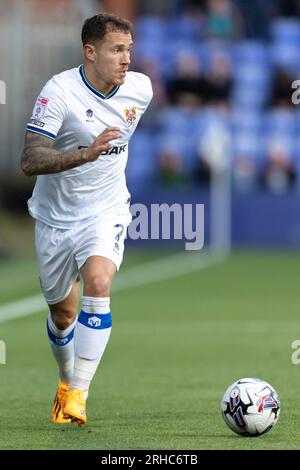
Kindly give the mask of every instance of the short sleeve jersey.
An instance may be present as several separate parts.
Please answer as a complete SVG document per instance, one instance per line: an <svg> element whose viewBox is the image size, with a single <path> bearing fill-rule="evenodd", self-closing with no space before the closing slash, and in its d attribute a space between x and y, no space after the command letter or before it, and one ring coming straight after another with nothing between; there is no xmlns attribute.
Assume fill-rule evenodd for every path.
<svg viewBox="0 0 300 470"><path fill-rule="evenodd" d="M118 139L111 141L112 148L100 154L96 160L63 172L38 176L32 196L28 202L29 213L36 219L56 228L66 228L118 208L129 201L130 197L126 184L125 171L128 155L128 143L142 115L145 111L152 97L152 86L149 78L142 73L128 72L124 84L115 88L107 95L103 95L89 83L84 72L84 67L82 66L57 74L49 80L38 97L30 120L26 130L40 134L54 140L54 148L62 152L88 147L106 127L119 127L121 135Z"/></svg>

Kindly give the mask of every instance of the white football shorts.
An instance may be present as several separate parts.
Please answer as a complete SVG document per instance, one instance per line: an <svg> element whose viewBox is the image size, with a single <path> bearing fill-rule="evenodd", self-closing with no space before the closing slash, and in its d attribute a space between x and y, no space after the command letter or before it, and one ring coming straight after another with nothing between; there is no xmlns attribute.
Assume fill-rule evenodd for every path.
<svg viewBox="0 0 300 470"><path fill-rule="evenodd" d="M89 257L96 255L105 257L112 261L118 270L122 262L124 249L124 242L126 235L128 226L133 218L128 209L112 214L99 216L94 222L88 225L84 224L68 229L60 229L49 226L40 221L36 221L35 230L35 243L41 287L45 298L48 304L55 304L63 300L68 296L81 268Z"/></svg>

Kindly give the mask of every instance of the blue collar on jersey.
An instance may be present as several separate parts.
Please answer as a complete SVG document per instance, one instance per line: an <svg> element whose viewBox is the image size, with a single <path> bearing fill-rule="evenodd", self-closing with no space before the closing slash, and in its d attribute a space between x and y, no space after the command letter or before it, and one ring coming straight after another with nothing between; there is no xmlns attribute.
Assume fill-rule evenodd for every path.
<svg viewBox="0 0 300 470"><path fill-rule="evenodd" d="M79 70L81 76L84 83L87 87L90 90L96 95L102 99L108 99L115 95L116 94L120 87L118 86L114 87L112 91L107 95L105 95L100 92L91 85L88 81L85 74L83 65L80 65Z"/></svg>

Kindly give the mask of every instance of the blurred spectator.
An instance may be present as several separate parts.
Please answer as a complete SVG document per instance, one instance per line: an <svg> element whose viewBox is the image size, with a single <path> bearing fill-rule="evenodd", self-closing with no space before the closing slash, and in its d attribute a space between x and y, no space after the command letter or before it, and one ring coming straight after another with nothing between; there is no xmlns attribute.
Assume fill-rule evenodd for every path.
<svg viewBox="0 0 300 470"><path fill-rule="evenodd" d="M293 186L296 175L288 146L275 144L266 152L265 139L277 137L294 139L295 118L291 107L292 81L296 78L294 69L289 67L290 62L298 67L294 59L296 48L297 28L296 19L291 34L288 25L273 26L280 12L280 0L273 0L246 2L242 0L184 0L175 2L172 18L159 18L162 35L153 37L153 31L147 36L142 26L139 70L150 76L155 90L153 103L147 118L151 117L148 126L160 125L160 136L164 144L158 146L159 173L163 181L169 184L194 180L201 183L209 181L216 162L220 162L228 129L233 124L232 132L233 164L232 172L234 187L240 190L254 190L260 182L270 191L280 192ZM267 38L270 30L270 45L265 41L237 40L246 36ZM164 43L169 38L171 46L164 50ZM152 14L162 13L152 5ZM272 107L271 112L266 109L267 103ZM240 117L232 122L235 114ZM287 43L282 39L284 32ZM262 168L261 178L257 177Z"/></svg>
<svg viewBox="0 0 300 470"><path fill-rule="evenodd" d="M280 15L290 17L295 17L300 16L300 0L278 0L279 6ZM277 3L277 2L278 1L274 2Z"/></svg>
<svg viewBox="0 0 300 470"><path fill-rule="evenodd" d="M230 166L230 163L232 151L232 144L231 135L224 116L219 112L215 112L211 110L208 114L204 131L198 142L198 155L200 162L196 176L199 181L209 181L212 174L216 175L224 172L224 170Z"/></svg>
<svg viewBox="0 0 300 470"><path fill-rule="evenodd" d="M250 38L261 39L268 40L269 32L269 24L271 19L278 15L280 11L279 6L279 0L253 0L249 1L245 0L234 0L237 6L243 17L243 23L245 30L246 36ZM283 0L284 3L289 3L289 0Z"/></svg>
<svg viewBox="0 0 300 470"><path fill-rule="evenodd" d="M139 10L139 14L156 14L164 16L170 16L175 13L180 13L180 8L181 0L163 0L165 1L157 0L140 0L138 3Z"/></svg>
<svg viewBox="0 0 300 470"><path fill-rule="evenodd" d="M208 37L216 37L226 39L236 39L244 36L245 34L242 17L239 10L232 0L207 0L206 21L206 32Z"/></svg>
<svg viewBox="0 0 300 470"><path fill-rule="evenodd" d="M286 145L282 142L278 142L274 141L270 146L266 162L262 172L262 184L264 188L276 194L284 194L293 188L296 178L296 172L295 167L289 154Z"/></svg>
<svg viewBox="0 0 300 470"><path fill-rule="evenodd" d="M277 68L274 73L271 102L272 106L282 107L286 107L288 108L293 106L291 97L294 90L291 87L292 83L295 78L291 72L283 68Z"/></svg>
<svg viewBox="0 0 300 470"><path fill-rule="evenodd" d="M212 55L210 66L207 77L208 87L208 101L211 105L222 106L229 107L229 101L231 96L232 88L232 65L230 59L228 55L220 51Z"/></svg>
<svg viewBox="0 0 300 470"><path fill-rule="evenodd" d="M180 153L175 150L170 148L171 149L165 149L160 153L159 158L159 176L160 180L163 184L176 186L186 181L188 176L187 175L183 168L183 162Z"/></svg>
<svg viewBox="0 0 300 470"><path fill-rule="evenodd" d="M256 168L254 160L246 156L240 156L234 161L233 170L233 185L235 189L242 191L247 191L255 189L257 185L257 179Z"/></svg>
<svg viewBox="0 0 300 470"><path fill-rule="evenodd" d="M203 19L204 11L206 7L206 0L182 0L181 5L182 3L182 9L184 14L190 15L194 17L194 18L198 18L199 20Z"/></svg>
<svg viewBox="0 0 300 470"><path fill-rule="evenodd" d="M143 73L150 77L152 85L153 91L153 98L151 102L150 107L144 115L141 124L143 126L151 126L155 127L157 118L157 113L162 109L168 104L168 98L166 89L165 84L162 78L160 64L158 59L154 57L139 57L135 62L132 67L133 70Z"/></svg>
<svg viewBox="0 0 300 470"><path fill-rule="evenodd" d="M209 184L211 180L211 168L209 162L199 159L195 168L194 175L194 181L198 184L200 183L201 185L205 184Z"/></svg>
<svg viewBox="0 0 300 470"><path fill-rule="evenodd" d="M178 54L175 68L175 78L170 79L167 85L171 103L175 105L180 105L189 108L195 108L204 104L207 99L210 90L208 82L202 74L202 65L198 56L191 51L186 50L181 52Z"/></svg>

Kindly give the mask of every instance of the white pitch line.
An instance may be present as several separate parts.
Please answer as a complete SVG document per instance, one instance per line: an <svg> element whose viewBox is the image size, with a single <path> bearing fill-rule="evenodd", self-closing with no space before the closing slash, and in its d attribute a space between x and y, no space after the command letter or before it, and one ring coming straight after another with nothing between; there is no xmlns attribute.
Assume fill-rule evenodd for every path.
<svg viewBox="0 0 300 470"><path fill-rule="evenodd" d="M47 305L42 295L38 294L33 296L21 299L17 301L6 304L0 307L0 323L9 320L17 318L42 311L46 309Z"/></svg>
<svg viewBox="0 0 300 470"><path fill-rule="evenodd" d="M113 288L113 292L120 291L139 286L182 276L208 267L222 260L222 258L218 258L203 252L185 252L165 257L148 262L142 264L122 271L115 277ZM22 317L49 309L42 295L38 294L17 301L6 304L0 307L0 323L9 320Z"/></svg>
<svg viewBox="0 0 300 470"><path fill-rule="evenodd" d="M197 254L185 251L181 253L157 259L131 268L123 271L115 278L112 291L118 291L151 283L174 278L208 267L214 262L211 256L206 253Z"/></svg>

